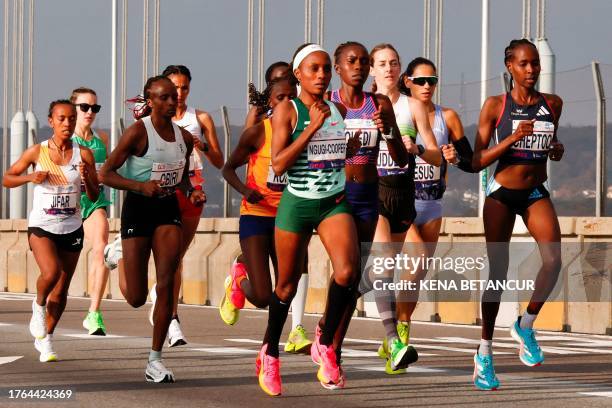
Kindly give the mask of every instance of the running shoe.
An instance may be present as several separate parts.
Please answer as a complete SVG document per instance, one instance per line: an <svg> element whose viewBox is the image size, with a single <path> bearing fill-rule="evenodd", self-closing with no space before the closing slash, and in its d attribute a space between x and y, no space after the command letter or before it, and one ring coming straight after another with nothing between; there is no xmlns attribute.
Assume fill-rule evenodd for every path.
<svg viewBox="0 0 612 408"><path fill-rule="evenodd" d="M108 269L113 270L117 268L119 260L122 258L122 253L121 236L117 235L113 241L105 246L103 254L104 254L104 264Z"/></svg>
<svg viewBox="0 0 612 408"><path fill-rule="evenodd" d="M531 367L540 365L544 360L543 352L535 338L536 331L530 328L520 329L520 323L521 317L519 316L517 320L513 325L510 330L511 335L520 345L519 357L523 364Z"/></svg>
<svg viewBox="0 0 612 408"><path fill-rule="evenodd" d="M478 350L474 356L474 363L473 382L476 387L483 390L496 390L500 385L499 381L495 373L492 355L479 355Z"/></svg>
<svg viewBox="0 0 612 408"><path fill-rule="evenodd" d="M282 388L280 372L280 359L267 355L266 352L268 345L264 343L256 359L256 370L260 387L267 394L271 396L277 396L281 394Z"/></svg>
<svg viewBox="0 0 612 408"><path fill-rule="evenodd" d="M398 338L394 338L390 343L388 347L388 353L389 357L388 360L389 364L388 365L390 369L394 372L403 369L405 370L409 364L416 362L418 359L418 355L415 349L411 346L406 345Z"/></svg>
<svg viewBox="0 0 612 408"><path fill-rule="evenodd" d="M148 362L145 373L145 377L147 382L163 383L171 383L175 382L175 380L173 372L165 367L161 359Z"/></svg>
<svg viewBox="0 0 612 408"><path fill-rule="evenodd" d="M94 312L88 312L87 316L83 321L83 327L87 330L89 335L95 335L106 336L106 330L101 311L96 311Z"/></svg>
<svg viewBox="0 0 612 408"><path fill-rule="evenodd" d="M337 357L333 345L326 346L316 342L312 347L317 347L320 357L320 366L317 373L317 377L324 388L329 389L334 389L339 388L341 377L340 372L340 368L337 363Z"/></svg>
<svg viewBox="0 0 612 408"><path fill-rule="evenodd" d="M224 283L225 289L225 293L223 298L219 306L220 315L223 321L228 325L234 325L238 321L239 315L240 310L235 307L231 300L231 296L232 280L231 276L227 276Z"/></svg>
<svg viewBox="0 0 612 408"><path fill-rule="evenodd" d="M399 339L405 344L409 345L410 323L398 322L396 326L397 331ZM387 338L385 337L382 343L378 349L378 356L382 359L387 359L388 355L387 351L388 349Z"/></svg>
<svg viewBox="0 0 612 408"><path fill-rule="evenodd" d="M36 303L36 299L34 299L32 305L32 315L29 326L30 332L35 339L42 339L47 336L46 317L46 306L40 306Z"/></svg>
<svg viewBox="0 0 612 408"><path fill-rule="evenodd" d="M157 295L156 290L156 284L154 284L151 288L149 292L149 296L150 298L152 303L149 312L149 321L152 326L154 326L154 313Z"/></svg>
<svg viewBox="0 0 612 408"><path fill-rule="evenodd" d="M182 332L179 322L177 318L173 318L169 326L168 331L168 337L169 347L174 347L183 345L187 344L186 338Z"/></svg>
<svg viewBox="0 0 612 408"><path fill-rule="evenodd" d="M242 289L238 283L238 278L247 276L246 267L243 263L238 262L238 256L234 261L230 270L231 286L230 299L232 303L236 309L243 309L245 302L245 295Z"/></svg>
<svg viewBox="0 0 612 408"><path fill-rule="evenodd" d="M320 339L322 332L322 331L319 325L317 324L315 328L315 338L310 348L310 350L311 358L314 364L320 365L320 362L321 358L319 350L318 345L320 345Z"/></svg>
<svg viewBox="0 0 612 408"><path fill-rule="evenodd" d="M39 361L42 362L53 362L58 360L57 354L53 351L52 344L52 334L47 334L44 338L40 339L36 338L34 342L34 347L35 345L36 350L40 352Z"/></svg>
<svg viewBox="0 0 612 408"><path fill-rule="evenodd" d="M301 325L297 325L290 333L285 346L284 351L288 353L304 353L306 354L310 352L310 347L313 343L307 338L305 328Z"/></svg>

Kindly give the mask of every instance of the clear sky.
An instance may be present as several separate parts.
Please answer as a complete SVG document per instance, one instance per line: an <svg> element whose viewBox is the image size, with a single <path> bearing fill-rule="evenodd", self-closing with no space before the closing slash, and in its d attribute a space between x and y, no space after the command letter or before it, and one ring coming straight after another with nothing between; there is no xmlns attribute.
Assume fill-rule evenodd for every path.
<svg viewBox="0 0 612 408"><path fill-rule="evenodd" d="M241 123L244 115L246 88L247 0L161 0L160 67L149 67L149 74L158 73L167 64L186 64L194 76L189 104L214 112L221 104L230 107L231 123ZM93 87L98 93L103 109L98 118L98 125L107 127L110 121L111 0L35 0L34 111L43 122L50 100L68 96L71 89L80 86ZM391 42L399 51L404 63L422 54L423 0L326 0L324 45L331 53L338 43L350 40L360 41L369 47L381 42ZM594 59L612 65L610 46L612 39L612 0L547 0L546 34L557 57L557 72L586 66ZM480 0L444 0L442 83L458 84L463 76L466 82L478 81L480 77ZM294 51L304 40L304 2L300 0L266 0L265 66L277 60L289 60ZM503 69L503 49L511 39L521 37L521 0L490 0L490 77L497 77ZM128 97L142 90L142 53L143 1L129 1L127 77ZM561 76L556 89L566 101L594 98L591 73L589 68ZM577 124L593 123L592 103L568 103L566 122ZM479 105L478 84L466 88L467 103L477 110ZM457 97L451 97L454 87L442 87L443 102L452 105L458 103ZM316 38L316 0L313 0L313 39ZM612 90L612 67L608 72L607 89ZM535 0L533 0L532 30L535 35ZM499 93L499 82L494 82L490 92ZM27 90L24 90L24 104L27 108Z"/></svg>

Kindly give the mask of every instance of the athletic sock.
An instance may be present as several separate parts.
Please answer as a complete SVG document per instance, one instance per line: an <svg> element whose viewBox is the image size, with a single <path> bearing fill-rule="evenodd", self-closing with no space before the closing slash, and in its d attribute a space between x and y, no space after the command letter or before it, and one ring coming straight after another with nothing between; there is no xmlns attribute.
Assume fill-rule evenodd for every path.
<svg viewBox="0 0 612 408"><path fill-rule="evenodd" d="M282 332L283 327L287 318L290 304L282 302L277 296L275 292L272 292L269 307L268 324L263 343L268 345L266 353L268 355L277 358L279 357L279 351L278 346Z"/></svg>
<svg viewBox="0 0 612 408"><path fill-rule="evenodd" d="M534 322L537 318L537 314L531 314L527 312L525 312L521 318L520 320L520 324L519 325L521 329L532 329L533 327Z"/></svg>
<svg viewBox="0 0 612 408"><path fill-rule="evenodd" d="M158 360L161 360L161 351L159 351L151 350L150 352L148 361L150 362Z"/></svg>
<svg viewBox="0 0 612 408"><path fill-rule="evenodd" d="M296 294L291 304L292 320L292 329L302 324L302 320L305 308L308 285L308 274L302 274L302 275L299 281Z"/></svg>
<svg viewBox="0 0 612 408"><path fill-rule="evenodd" d="M352 287L350 286L342 286L338 284L333 280L330 286L328 293L325 315L325 321L322 334L320 338L320 343L327 346L331 345L336 331L346 309L347 304L351 295Z"/></svg>
<svg viewBox="0 0 612 408"><path fill-rule="evenodd" d="M392 291L380 289L375 291L375 300L380 319L385 330L386 336L389 342L394 337L398 337L397 328L397 321L395 317L396 311L395 295Z"/></svg>
<svg viewBox="0 0 612 408"><path fill-rule="evenodd" d="M489 340L481 339L479 348L478 349L478 354L481 356L488 356L492 354L492 340Z"/></svg>

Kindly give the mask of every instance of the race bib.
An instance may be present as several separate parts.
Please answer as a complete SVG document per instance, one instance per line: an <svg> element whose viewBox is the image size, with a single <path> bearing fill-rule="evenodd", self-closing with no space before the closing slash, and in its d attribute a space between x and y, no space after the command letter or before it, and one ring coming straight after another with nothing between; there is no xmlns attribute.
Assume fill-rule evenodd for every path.
<svg viewBox="0 0 612 408"><path fill-rule="evenodd" d="M377 144L378 130L374 123L372 119L345 119L346 128L345 131L346 140L354 136L357 131L361 129L360 139L362 149L363 148L375 148Z"/></svg>
<svg viewBox="0 0 612 408"><path fill-rule="evenodd" d="M282 192L286 186L288 181L287 180L287 174L285 173L279 176L275 174L271 165L268 166L267 187L271 190L277 192Z"/></svg>
<svg viewBox="0 0 612 408"><path fill-rule="evenodd" d="M409 169L409 166L401 167L394 161L388 149L387 141L381 140L380 143L380 147L377 161L377 165L378 175L382 177L407 173Z"/></svg>
<svg viewBox="0 0 612 408"><path fill-rule="evenodd" d="M440 180L441 176L441 168L432 165L426 162L420 157L416 157L415 160L416 164L414 176L414 182L427 182L436 181Z"/></svg>
<svg viewBox="0 0 612 408"><path fill-rule="evenodd" d="M346 154L346 139L342 130L319 130L311 139L307 147L307 155L308 167L311 169L320 169L339 168L344 167Z"/></svg>
<svg viewBox="0 0 612 408"><path fill-rule="evenodd" d="M548 158L547 157L554 134L554 123L546 121L537 121L534 123L533 134L524 137L520 140L514 143L511 148L511 156L516 158L540 160ZM514 133L518 127L520 120L512 120L512 132Z"/></svg>
<svg viewBox="0 0 612 408"><path fill-rule="evenodd" d="M79 193L72 185L68 186L52 186L46 187L46 191L42 195L42 208L47 215L74 215L76 212L78 207Z"/></svg>
<svg viewBox="0 0 612 408"><path fill-rule="evenodd" d="M155 181L159 181L162 188L169 188L176 187L181 181L186 162L185 158L172 163L153 163L151 173L150 180Z"/></svg>

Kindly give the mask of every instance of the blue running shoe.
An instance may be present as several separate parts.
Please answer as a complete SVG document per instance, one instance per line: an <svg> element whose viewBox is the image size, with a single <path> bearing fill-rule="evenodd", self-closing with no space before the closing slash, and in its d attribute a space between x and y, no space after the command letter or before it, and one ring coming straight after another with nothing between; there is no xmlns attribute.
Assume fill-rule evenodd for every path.
<svg viewBox="0 0 612 408"><path fill-rule="evenodd" d="M544 356L542 351L535 338L535 330L527 328L524 329L520 328L520 323L521 317L519 316L517 320L512 326L510 331L511 335L516 341L520 343L520 349L519 356L521 361L526 365L531 367L540 365L544 360Z"/></svg>
<svg viewBox="0 0 612 408"><path fill-rule="evenodd" d="M481 356L477 351L474 357L474 365L473 382L476 387L482 390L496 390L500 385L498 378L496 376L493 365L493 360L492 355Z"/></svg>

